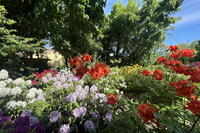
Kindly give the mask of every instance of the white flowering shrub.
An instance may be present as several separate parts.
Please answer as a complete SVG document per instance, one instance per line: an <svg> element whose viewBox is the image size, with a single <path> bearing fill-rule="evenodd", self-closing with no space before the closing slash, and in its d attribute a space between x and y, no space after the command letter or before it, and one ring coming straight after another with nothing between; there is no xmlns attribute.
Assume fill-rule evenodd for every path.
<svg viewBox="0 0 200 133"><path fill-rule="evenodd" d="M29 108L35 113L39 114L46 115L42 119L50 123L49 129L56 132L60 131L60 132L65 130L70 131L79 131L84 130L87 132L95 132L99 127L99 120L103 120L105 125L108 125L112 120L112 116L113 112L111 104L118 104L115 98L113 102L108 103L109 99L108 95L103 90L109 90L108 88L104 89L100 89L93 85L89 86L85 84L83 80L75 76L67 70L62 70L56 74L52 74L51 72L44 74L43 77L38 80L38 84L34 86L38 87L43 86L43 92L44 90L46 95L45 98L45 108L42 109L40 113L35 110L35 106L31 107L30 105ZM32 87L27 95L27 99L35 98L35 93L37 93L39 89L33 89ZM58 123L62 123L58 129ZM38 97L41 94L37 94Z"/></svg>
<svg viewBox="0 0 200 133"><path fill-rule="evenodd" d="M113 119L113 115L114 111L117 107L118 102L115 94L108 95L106 92L109 92L109 88L105 88L101 89L93 85L85 85L84 80L75 76L68 70L62 70L59 72L53 72L50 70L46 70L42 73L35 73L35 80L25 80L21 78L18 78L14 80L9 78L7 71L3 70L1 72L2 77L0 81L1 88L0 91L1 91L0 96L3 100L0 104L0 108L15 118L20 117L28 117L30 122L29 121L30 130L36 124L40 122L44 122L47 127L47 132L53 131L62 133L69 132L80 131L84 130L86 132L96 132L100 128L108 126Z"/></svg>
<svg viewBox="0 0 200 133"><path fill-rule="evenodd" d="M28 104L28 103L32 103L36 101L37 100L44 100L44 95L42 90L38 90L34 88L31 88L32 86L31 80L25 80L21 78L18 78L14 80L10 78L9 77L8 72L5 70L1 70L0 73L0 96L1 100L0 105L1 109L6 110L12 110L19 107L24 108L26 108ZM32 94L35 96L31 97L31 95ZM38 91L35 91L36 90Z"/></svg>

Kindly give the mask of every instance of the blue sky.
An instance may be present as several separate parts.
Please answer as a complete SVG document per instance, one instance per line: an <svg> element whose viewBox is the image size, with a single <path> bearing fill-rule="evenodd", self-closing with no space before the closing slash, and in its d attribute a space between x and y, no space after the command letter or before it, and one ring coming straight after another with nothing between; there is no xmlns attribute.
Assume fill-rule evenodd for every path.
<svg viewBox="0 0 200 133"><path fill-rule="evenodd" d="M182 9L173 15L173 16L180 17L183 19L174 25L174 30L168 32L174 36L168 35L167 34L167 38L164 43L170 45L178 44L182 43L189 42L196 40L200 40L200 0L184 0L184 2L181 8ZM108 0L107 4L104 10L106 14L109 14L114 3L118 2L118 0ZM125 4L127 4L128 0L123 0L121 1Z"/></svg>

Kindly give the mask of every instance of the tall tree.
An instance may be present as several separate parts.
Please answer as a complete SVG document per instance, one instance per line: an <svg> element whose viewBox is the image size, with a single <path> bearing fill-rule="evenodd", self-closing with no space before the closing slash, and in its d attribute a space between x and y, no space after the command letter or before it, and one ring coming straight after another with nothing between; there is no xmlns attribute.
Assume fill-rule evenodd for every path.
<svg viewBox="0 0 200 133"><path fill-rule="evenodd" d="M13 71L17 69L19 70L21 68L16 66L21 65L22 68L23 66L23 65L20 59L20 58L29 56L28 55L28 53L33 52L31 53L36 52L41 50L40 46L41 42L35 43L35 40L32 38L26 38L19 36L15 35L16 30L6 28L14 24L15 22L14 20L8 19L5 16L6 12L7 13L4 7L0 5L0 46L0 69L5 68Z"/></svg>
<svg viewBox="0 0 200 133"><path fill-rule="evenodd" d="M138 63L148 57L151 53L151 49L160 44L165 40L165 32L173 27L169 26L174 23L180 19L170 15L174 13L179 10L179 8L184 0L165 0L161 1L153 0L142 0L140 5L134 0L129 0L128 4L125 6L120 2L114 5L112 9L111 14L107 17L108 20L103 31L104 36L102 40L103 47L105 52L103 52L102 57L107 58L121 59L123 61L120 63L124 65ZM104 54L107 53L107 55Z"/></svg>
<svg viewBox="0 0 200 133"><path fill-rule="evenodd" d="M20 35L24 37L34 37L39 40L44 39L49 40L54 49L58 51L66 57L73 56L71 55L86 52L90 52L99 47L98 43L96 43L96 39L98 34L98 26L104 18L104 13L103 8L106 4L106 0L5 0L0 0L0 4L4 5L8 11L7 17L13 19L18 23L13 26L17 31L17 35Z"/></svg>

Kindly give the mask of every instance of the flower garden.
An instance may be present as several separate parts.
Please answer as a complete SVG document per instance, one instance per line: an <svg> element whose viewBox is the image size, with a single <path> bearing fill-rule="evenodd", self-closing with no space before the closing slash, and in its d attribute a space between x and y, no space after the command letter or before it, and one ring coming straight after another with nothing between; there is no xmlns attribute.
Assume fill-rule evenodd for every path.
<svg viewBox="0 0 200 133"><path fill-rule="evenodd" d="M195 62L188 64L184 64L184 59L189 59L195 57L195 50L191 49L181 49L176 46L170 46L165 57L163 56L158 58L154 65L150 66L139 66L139 65L120 67L110 67L87 54L74 57L68 61L71 67L66 68L62 68L58 70L53 67L40 73L36 72L28 77L20 77L15 79L9 78L9 73L5 70L0 70L0 133L126 133L200 133L200 101L199 97L200 93L200 62Z"/></svg>

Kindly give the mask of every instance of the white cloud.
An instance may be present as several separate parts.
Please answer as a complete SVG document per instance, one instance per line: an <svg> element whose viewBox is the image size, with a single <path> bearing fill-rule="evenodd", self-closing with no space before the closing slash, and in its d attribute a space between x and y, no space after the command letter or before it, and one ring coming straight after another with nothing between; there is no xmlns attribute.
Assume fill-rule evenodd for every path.
<svg viewBox="0 0 200 133"><path fill-rule="evenodd" d="M200 19L200 13L199 12L195 12L195 13L187 15L183 17L180 17L183 19L181 20L175 24L176 27L179 26L191 23L197 21L199 21Z"/></svg>
<svg viewBox="0 0 200 133"><path fill-rule="evenodd" d="M200 0L185 0L184 5L183 3L183 8L186 8L196 4L199 4L200 2Z"/></svg>

